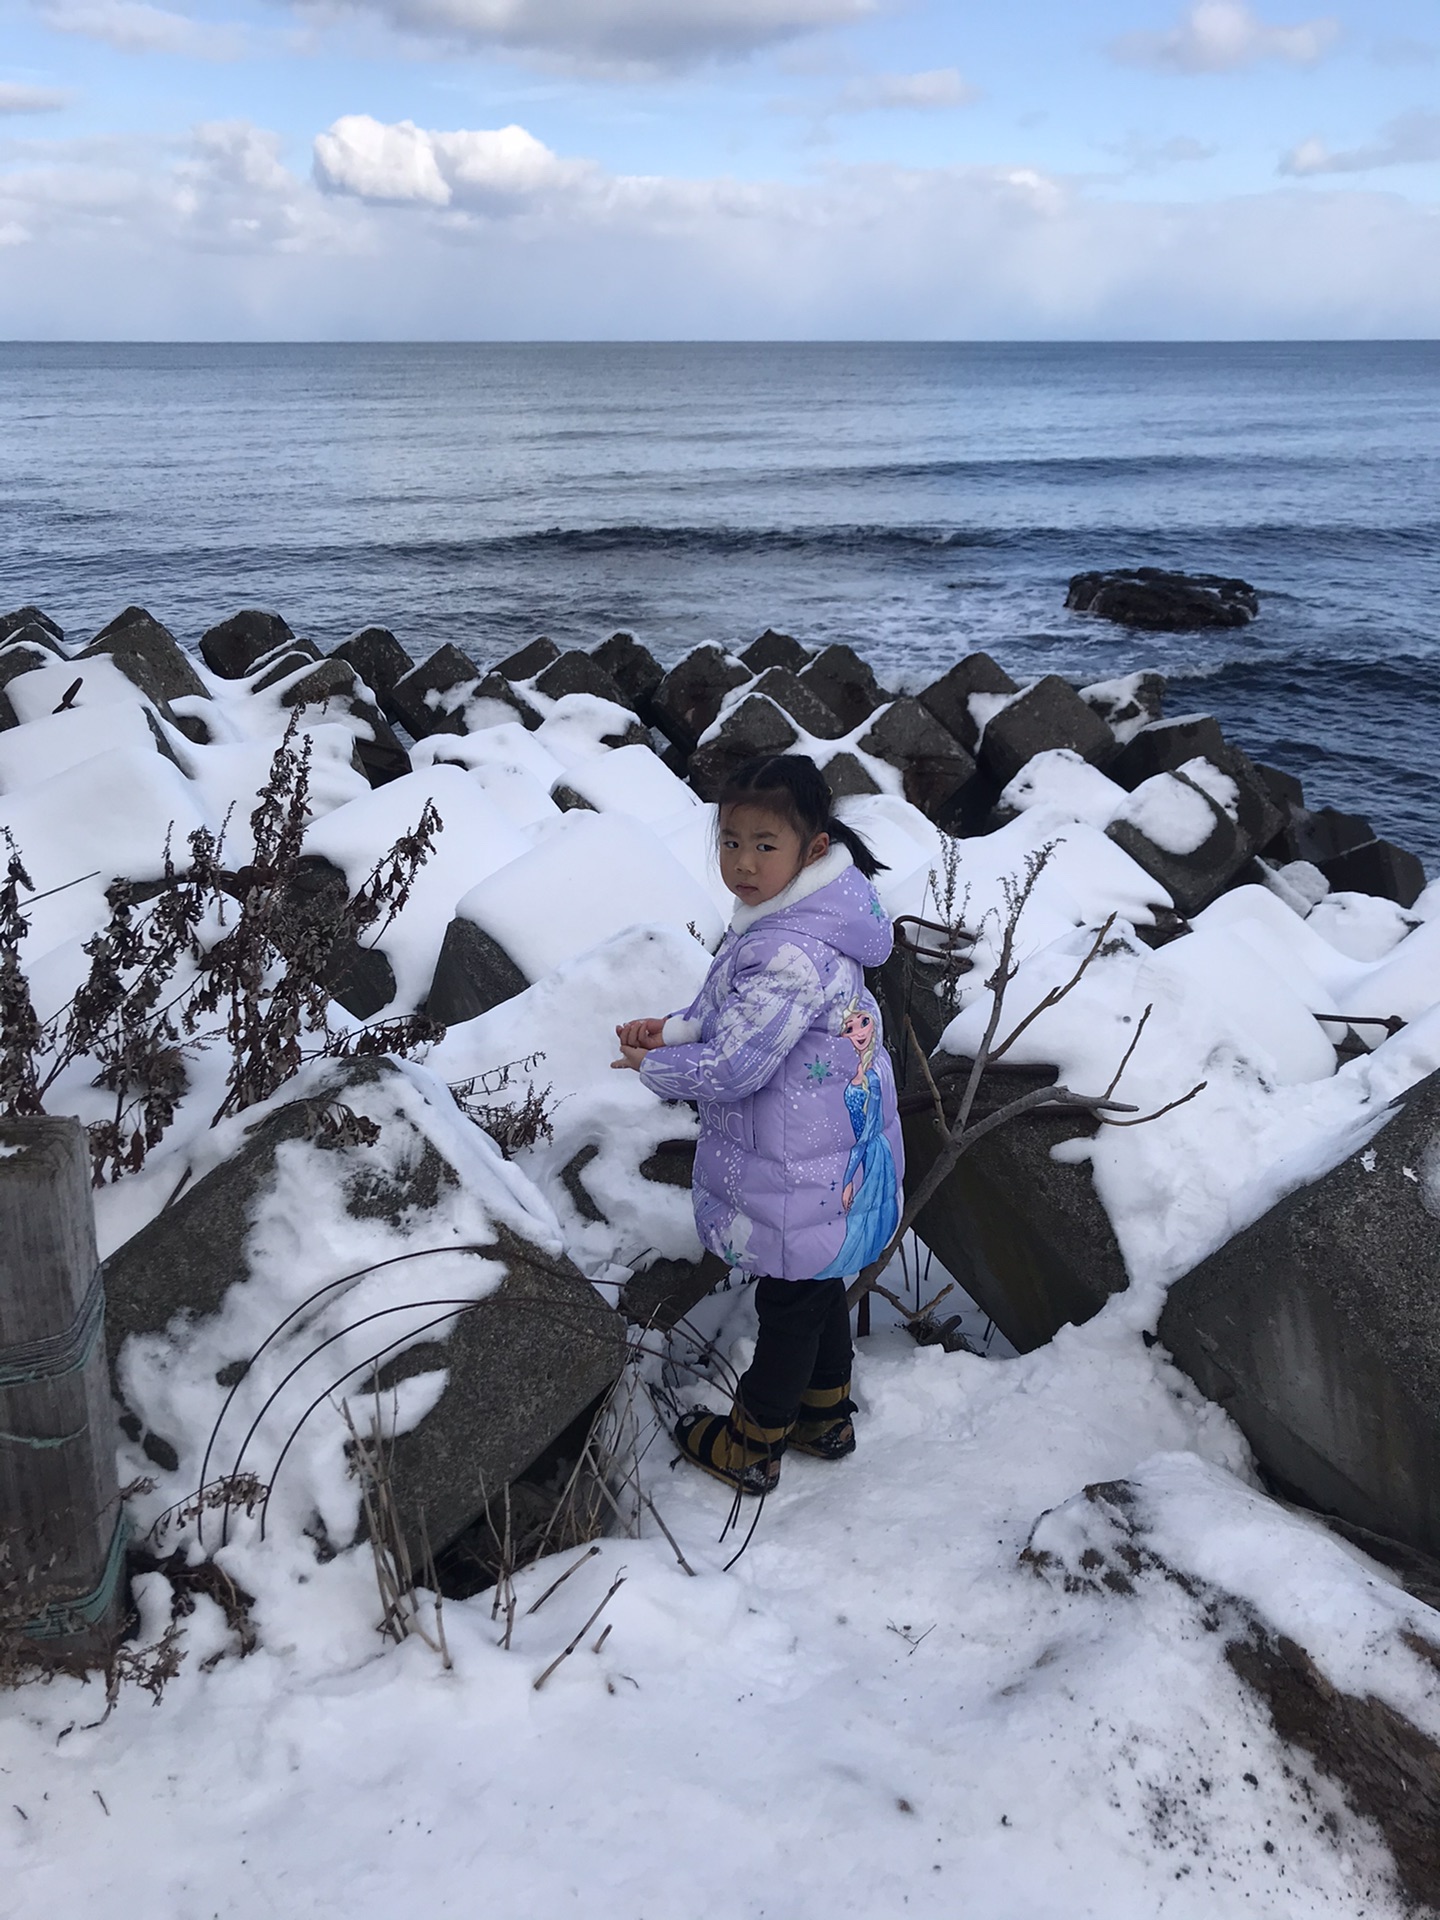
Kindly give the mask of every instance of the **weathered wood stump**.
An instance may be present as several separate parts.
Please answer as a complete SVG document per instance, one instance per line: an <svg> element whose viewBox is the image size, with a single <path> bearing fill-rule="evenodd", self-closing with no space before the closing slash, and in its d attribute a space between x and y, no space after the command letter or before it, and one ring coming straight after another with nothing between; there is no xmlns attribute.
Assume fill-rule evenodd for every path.
<svg viewBox="0 0 1440 1920"><path fill-rule="evenodd" d="M0 1669L36 1664L75 1668L104 1664L115 1644L124 1608L124 1526L117 1485L114 1414L103 1335L104 1298L96 1250L87 1142L78 1120L44 1116L0 1122Z"/></svg>

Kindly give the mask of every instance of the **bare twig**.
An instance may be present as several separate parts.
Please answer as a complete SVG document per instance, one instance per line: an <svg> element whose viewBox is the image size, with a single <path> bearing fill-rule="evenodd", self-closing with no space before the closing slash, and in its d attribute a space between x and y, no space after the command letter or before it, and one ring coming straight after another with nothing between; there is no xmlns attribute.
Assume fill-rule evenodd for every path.
<svg viewBox="0 0 1440 1920"><path fill-rule="evenodd" d="M691 1577L696 1577L695 1570L688 1562L650 1495L646 1492L642 1497L664 1536L674 1552L681 1568ZM599 1548L592 1548L593 1553Z"/></svg>
<svg viewBox="0 0 1440 1920"><path fill-rule="evenodd" d="M533 1683L534 1690L539 1691L551 1675L577 1648L598 1619L601 1613L625 1582L623 1568L616 1576L610 1588L582 1627L572 1640Z"/></svg>
<svg viewBox="0 0 1440 1920"><path fill-rule="evenodd" d="M1111 1081L1105 1091L1105 1097L1109 1098L1115 1091L1137 1047L1146 1025L1153 1011L1153 1003L1149 1003L1145 1007L1131 1040Z"/></svg>
<svg viewBox="0 0 1440 1920"><path fill-rule="evenodd" d="M569 1578L578 1569L602 1551L598 1544L592 1544L551 1584L527 1610L527 1617L537 1611Z"/></svg>
<svg viewBox="0 0 1440 1920"><path fill-rule="evenodd" d="M930 1067L928 1058L916 1032L913 1022L907 1013L903 1023L919 1064L932 1100L937 1126L942 1136L948 1134L949 1125L944 1108L943 1098Z"/></svg>
<svg viewBox="0 0 1440 1920"><path fill-rule="evenodd" d="M1198 1094L1206 1089L1208 1082L1202 1081L1194 1086L1185 1094L1150 1113L1126 1120L1114 1120L1101 1113L1101 1123L1110 1126L1132 1126L1147 1124L1193 1100Z"/></svg>
<svg viewBox="0 0 1440 1920"><path fill-rule="evenodd" d="M1084 956L1070 979L1058 988L1052 988L1028 1014L1023 1018L1003 1041L990 1049L986 1064L993 1064L1004 1056L1015 1042L1042 1013L1060 1003L1078 984L1093 961L1099 954L1118 916L1112 912L1097 933L1091 947Z"/></svg>

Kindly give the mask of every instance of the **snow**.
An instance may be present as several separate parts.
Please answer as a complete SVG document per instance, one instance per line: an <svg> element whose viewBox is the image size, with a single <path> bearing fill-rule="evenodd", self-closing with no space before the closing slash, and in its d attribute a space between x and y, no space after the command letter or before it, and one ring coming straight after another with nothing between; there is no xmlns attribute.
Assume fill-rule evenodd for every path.
<svg viewBox="0 0 1440 1920"><path fill-rule="evenodd" d="M1059 748L1036 754L1000 793L1000 805L1017 813L1035 806L1047 806L1102 830L1126 807L1129 798L1126 791L1071 749Z"/></svg>
<svg viewBox="0 0 1440 1920"><path fill-rule="evenodd" d="M1056 1151L1089 1163L1133 1280L1095 1319L1019 1359L917 1349L883 1308L855 1363L860 1452L838 1467L792 1455L739 1560L724 1488L672 1464L640 1395L644 1482L697 1575L690 1579L652 1523L615 1535L533 1614L570 1553L521 1573L513 1649L502 1651L489 1595L445 1606L451 1670L419 1641L381 1641L339 1402L380 1340L355 1322L381 1311L389 1340L416 1342L438 1299L474 1300L499 1281L499 1262L459 1250L492 1242L497 1223L574 1260L608 1299L634 1268L699 1252L687 1193L639 1171L662 1142L693 1139L696 1119L610 1067L616 1021L679 1010L694 997L731 906L714 861L714 815L644 747L606 748L632 718L604 700L537 696L533 733L496 702L483 732L418 742L411 775L373 793L350 762L359 721L311 709L313 817L306 843L359 884L431 799L446 823L406 908L376 936L397 970L396 1010L419 1004L452 913L486 927L535 983L350 1100L383 1123L379 1142L335 1156L289 1141L246 1224L250 1277L210 1315L129 1342L118 1367L128 1401L181 1455L167 1474L126 1443L121 1474L157 1480L132 1503L139 1532L192 1491L234 1367L318 1288L416 1248L414 1220L356 1219L344 1203L350 1179L393 1180L423 1137L460 1173L425 1219L428 1257L348 1279L305 1309L238 1384L210 1471L229 1470L254 1419L244 1463L268 1474L298 1414L329 1385L279 1477L266 1539L240 1514L218 1562L254 1600L259 1647L242 1660L219 1607L202 1595L181 1621L188 1658L157 1708L125 1689L114 1714L72 1680L0 1696L1 1827L15 1912L267 1920L276 1913L386 1920L399 1903L468 1914L478 1899L522 1913L809 1920L973 1913L985 1920L1210 1920L1214 1914L1401 1920L1380 1837L1272 1731L1184 1586L1157 1573L1120 1596L1021 1559L1028 1541L1078 1575L1110 1524L1084 1487L1124 1478L1144 1547L1189 1580L1212 1583L1304 1647L1334 1685L1383 1700L1440 1735L1440 1680L1404 1641L1436 1623L1372 1562L1261 1491L1239 1432L1148 1344L1169 1282L1295 1187L1367 1145L1404 1091L1440 1066L1440 888L1410 909L1324 888L1296 867L1223 896L1158 952L1135 937L1169 898L1103 831L1131 816L1174 852L1215 825L1208 802L1169 775L1129 796L1069 752L1040 755L1006 791L1007 826L956 846L956 907L979 940L943 1045L964 1054L984 1026L1009 881L1049 849L1021 926L1005 1029L1072 973L1111 912L1113 935L1076 990L1029 1029L1011 1058L1056 1065L1069 1086L1101 1093L1150 1012L1116 1094L1147 1111L1206 1085L1151 1126L1101 1129ZM25 724L0 738L0 807L40 888L98 874L36 905L27 961L43 1012L71 992L110 877L158 875L165 842L231 815L227 860L248 857L248 817L288 717L279 694L211 680L210 747L167 733L185 773L156 753L140 694L107 660L23 674L8 689ZM327 1063L214 1129L223 1059L201 1048L176 1124L143 1172L97 1194L97 1236L105 1254L241 1145L257 1118L323 1083ZM883 774L884 793L839 804L880 857L887 910L936 918L947 842ZM446 1084L474 1079L477 1101L544 1096L553 1133L506 1159L457 1109ZM655 1395L725 1404L723 1368L697 1379L687 1338L647 1335L638 1367ZM707 1298L689 1318L731 1366L744 1366L755 1328L748 1287ZM1336 1068L1344 1014L1395 1012L1408 1026ZM421 1420L448 1384L441 1366L406 1381L385 1404L393 1429ZM170 1621L170 1582L153 1572L136 1582L146 1638ZM625 1584L540 1691L534 1686L623 1572ZM1415 1164L1424 1204L1440 1219L1440 1146ZM1195 761L1185 774L1233 813L1233 782ZM559 814L550 790L563 780L600 811ZM170 1523L162 1550L198 1553L193 1523ZM83 1062L58 1095L88 1113ZM1011 696L975 697L982 723ZM83 672L75 711L51 712Z"/></svg>
<svg viewBox="0 0 1440 1920"><path fill-rule="evenodd" d="M576 693L553 700L527 690L527 695L547 715L536 730L537 739L565 768L574 768L608 750L603 744L607 738L621 737L637 724L636 717L630 709L596 696Z"/></svg>
<svg viewBox="0 0 1440 1920"><path fill-rule="evenodd" d="M1330 892L1316 904L1307 920L1314 930L1339 950L1357 960L1375 961L1390 953L1423 916L1413 909L1408 912L1392 901L1356 892Z"/></svg>
<svg viewBox="0 0 1440 1920"><path fill-rule="evenodd" d="M689 935L668 927L630 928L557 967L525 992L447 1033L426 1064L451 1084L475 1077L497 1082L504 1067L516 1063L496 1101L523 1099L530 1090L545 1092L555 1136L517 1154L517 1165L538 1187L565 1225L567 1250L590 1277L609 1281L617 1267L646 1266L653 1257L696 1259L700 1253L688 1188L667 1187L641 1177L637 1168L663 1140L695 1138L692 1110L656 1101L631 1072L610 1072L617 1023L630 1018L671 1013L689 1006L703 981L711 956ZM605 1220L591 1221L580 1214L561 1176L576 1154L589 1146L599 1150L580 1176Z"/></svg>
<svg viewBox="0 0 1440 1920"><path fill-rule="evenodd" d="M1157 973L1176 976L1194 990L1192 1017L1208 1023L1215 1034L1231 1031L1242 1037L1248 1055L1279 1085L1288 1086L1323 1079L1335 1071L1335 1052L1323 1026L1314 1018L1313 1000L1320 1000L1320 1011L1337 1011L1321 989L1302 995L1293 989L1294 969L1273 965L1265 952L1264 929L1260 939L1230 938L1220 929L1196 929L1189 937L1173 941L1157 953L1152 964ZM1331 1030L1339 1037L1339 1024Z"/></svg>
<svg viewBox="0 0 1440 1920"><path fill-rule="evenodd" d="M1204 793L1168 772L1154 775L1137 786L1114 817L1131 826L1159 850L1181 858L1199 850L1215 833L1216 819Z"/></svg>
<svg viewBox="0 0 1440 1920"><path fill-rule="evenodd" d="M493 1241L497 1221L553 1252L562 1246L554 1218L531 1188L519 1185L491 1141L461 1116L443 1083L411 1064L371 1085L347 1085L346 1104L381 1125L379 1141L338 1154L297 1139L276 1148L274 1179L260 1191L248 1223L245 1284L229 1288L218 1314L180 1317L165 1329L128 1339L116 1367L122 1398L147 1429L169 1440L179 1455L178 1470L160 1473L137 1448L122 1478L147 1473L158 1485L133 1508L141 1530L210 1479L246 1466L274 1486L269 1522L281 1546L278 1558L289 1566L318 1513L323 1538L348 1546L359 1522L359 1488L346 1463L346 1430L337 1405L323 1405L306 1421L286 1460L283 1477L272 1478L274 1462L310 1403L332 1381L357 1397L356 1425L370 1425L367 1363L377 1350L446 1338L434 1304L479 1299L503 1278L503 1264L467 1250ZM400 1181L420 1142L428 1138L460 1175L425 1213L423 1246L432 1257L414 1258L417 1248L413 1221L355 1216L346 1202L355 1183L382 1188ZM384 1409L400 1432L422 1419L444 1388L444 1375L430 1372L386 1390ZM335 1078L334 1063L317 1063L282 1091L280 1102L305 1097ZM229 1121L213 1148L234 1153L261 1116L253 1107ZM293 1323L255 1359L231 1395L226 1370L249 1360L293 1313ZM383 1322L362 1324L380 1310ZM319 1289L330 1289L302 1312Z"/></svg>
<svg viewBox="0 0 1440 1920"><path fill-rule="evenodd" d="M1153 670L1142 669L1129 674L1101 681L1079 689L1080 696L1105 717L1120 744L1125 745L1139 732L1151 724L1151 715L1140 699L1142 684ZM1111 716L1133 703L1137 710L1131 718L1117 722Z"/></svg>
<svg viewBox="0 0 1440 1920"><path fill-rule="evenodd" d="M1412 1022L1440 999L1440 920L1430 920L1417 928L1395 946L1387 958L1379 962L1341 996L1341 1004L1347 1012L1384 1016L1395 1015Z"/></svg>
<svg viewBox="0 0 1440 1920"><path fill-rule="evenodd" d="M533 1613L572 1552L520 1574L513 1648L503 1652L488 1594L444 1609L451 1671L417 1639L386 1647L365 1549L306 1566L240 1523L220 1562L259 1599L260 1648L238 1660L218 1608L204 1597L182 1622L191 1655L157 1707L129 1690L103 1725L96 1691L66 1680L6 1698L0 1711L10 1894L17 1912L269 1920L277 1912L383 1920L400 1906L470 1913L480 1875L486 1905L523 1914L712 1915L718 1920L872 1920L878 1915L1208 1920L1221 1913L1401 1920L1378 1834L1275 1735L1180 1586L1155 1576L1127 1596L1064 1589L1018 1557L1043 1513L1038 1542L1078 1532L1064 1506L1087 1484L1130 1478L1151 1545L1184 1570L1224 1582L1299 1639L1355 1691L1403 1700L1420 1724L1436 1729L1435 1685L1397 1636L1425 1616L1374 1568L1257 1492L1226 1420L1110 1313L1022 1359L997 1363L920 1348L892 1331L863 1342L856 1372L861 1452L838 1467L791 1456L745 1555L727 1572L726 1491L651 1449L643 1474L695 1577L689 1578L647 1516L642 1538L614 1537ZM162 1575L144 1583L149 1637L169 1617ZM535 1681L575 1637L578 1647L537 1693ZM620 1575L624 1581L593 1627L580 1631Z"/></svg>
<svg viewBox="0 0 1440 1920"><path fill-rule="evenodd" d="M568 785L598 811L622 811L651 825L673 821L687 810L699 810L703 804L697 794L666 767L648 746L633 744L590 758L572 766L565 778Z"/></svg>
<svg viewBox="0 0 1440 1920"><path fill-rule="evenodd" d="M1172 905L1168 892L1102 832L1056 807L1036 804L993 833L957 842L957 908L962 908L966 926L981 933L978 961L998 953L1004 882L1024 880L1027 861L1050 849L1019 931L1019 952L1031 952L1079 926L1098 927L1112 911L1132 926L1153 924L1155 907ZM880 874L876 889L892 918L907 914L938 920L943 873L938 857L923 860L908 871Z"/></svg>
<svg viewBox="0 0 1440 1920"><path fill-rule="evenodd" d="M708 949L718 944L723 926L713 900L651 830L622 814L594 814L577 810L560 817L536 846L473 887L458 903L457 914L474 922L492 936L531 981L625 927L656 922L681 927L692 921Z"/></svg>
<svg viewBox="0 0 1440 1920"><path fill-rule="evenodd" d="M529 852L527 836L463 769L438 764L396 779L317 821L306 836L305 852L328 859L342 870L353 895L397 840L415 828L429 803L443 822L429 857L417 872L407 905L364 939L388 956L395 973L396 989L391 1011L414 1011L426 998L446 930L460 898L488 874Z"/></svg>
<svg viewBox="0 0 1440 1920"><path fill-rule="evenodd" d="M417 743L411 752L412 767L417 771L430 765L447 764L468 768L477 785L518 825L525 826L556 818L560 810L551 797L551 789L564 778L565 768L521 724L512 722L491 727L466 737L439 733Z"/></svg>
<svg viewBox="0 0 1440 1920"><path fill-rule="evenodd" d="M118 706L147 707L151 704L137 687L108 656L98 655L86 661L62 661L28 671L7 683L5 693L21 726L54 714L77 680L81 683L69 704L73 708L112 708Z"/></svg>
<svg viewBox="0 0 1440 1920"><path fill-rule="evenodd" d="M152 743L143 749L119 746L0 799L0 828L10 831L37 890L65 889L24 907L32 926L24 952L37 956L73 938L90 935L108 916L104 891L117 876L140 882L163 874L166 843L170 842L178 865L185 863L187 835L207 823L195 790L175 766L155 751Z"/></svg>
<svg viewBox="0 0 1440 1920"><path fill-rule="evenodd" d="M1360 1147L1392 1116L1391 1101L1440 1065L1440 971L1422 952L1412 964L1418 995L1429 994L1428 1013L1368 1054L1334 1068L1339 1027L1324 1028L1308 1014L1293 962L1285 974L1267 964L1253 924L1237 916L1152 951L1124 936L1093 961L1073 993L1038 1017L1006 1057L1015 1064L1050 1064L1073 1092L1104 1093L1150 1007L1149 1019L1114 1095L1147 1114L1205 1084L1187 1103L1142 1127L1106 1126L1054 1149L1066 1161L1088 1161L1132 1279L1131 1308L1143 1320L1158 1316L1164 1287L1300 1185L1316 1179ZM1093 937L1083 928L1027 953L1007 996L1000 1037L1075 972ZM972 1055L989 1017L990 996L980 967L963 984L960 1008L940 1044L963 1058ZM1377 986L1373 975L1339 1002L1353 1013Z"/></svg>
<svg viewBox="0 0 1440 1920"><path fill-rule="evenodd" d="M0 794L9 794L58 774L112 749L123 747L135 752L157 751L157 742L141 705L129 706L77 708L0 732Z"/></svg>

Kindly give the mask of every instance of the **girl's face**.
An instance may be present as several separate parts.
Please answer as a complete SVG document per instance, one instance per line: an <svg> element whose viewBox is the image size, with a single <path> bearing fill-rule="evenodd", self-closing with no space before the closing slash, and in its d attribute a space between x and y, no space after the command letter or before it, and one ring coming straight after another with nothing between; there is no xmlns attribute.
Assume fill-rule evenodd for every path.
<svg viewBox="0 0 1440 1920"><path fill-rule="evenodd" d="M807 844L798 830L769 809L752 804L735 804L722 810L719 835L719 857L722 879L729 890L746 906L760 905L776 897L794 880L803 867L821 858L829 848L829 834L821 833Z"/></svg>

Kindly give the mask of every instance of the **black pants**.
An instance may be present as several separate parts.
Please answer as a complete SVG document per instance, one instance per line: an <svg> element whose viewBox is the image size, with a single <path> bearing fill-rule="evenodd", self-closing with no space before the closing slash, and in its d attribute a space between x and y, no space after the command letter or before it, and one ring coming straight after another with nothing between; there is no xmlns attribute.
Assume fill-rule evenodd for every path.
<svg viewBox="0 0 1440 1920"><path fill-rule="evenodd" d="M762 1276L757 1280L755 1293L759 1330L754 1357L739 1386L739 1397L750 1419L761 1426L787 1426L795 1419L806 1388L825 1389L845 1385L851 1377L853 1350L843 1279L793 1281Z"/></svg>

